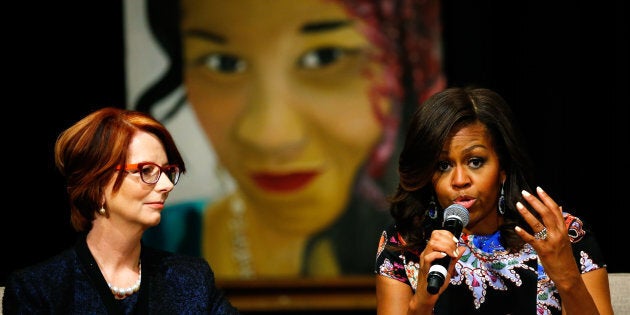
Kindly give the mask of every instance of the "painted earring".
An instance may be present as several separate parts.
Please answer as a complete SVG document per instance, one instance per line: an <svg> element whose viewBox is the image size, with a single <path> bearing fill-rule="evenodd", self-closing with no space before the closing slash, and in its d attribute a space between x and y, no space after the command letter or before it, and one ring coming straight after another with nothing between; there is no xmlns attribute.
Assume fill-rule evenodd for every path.
<svg viewBox="0 0 630 315"><path fill-rule="evenodd" d="M100 213L98 214L105 215L106 211L103 205L99 210L98 212Z"/></svg>
<svg viewBox="0 0 630 315"><path fill-rule="evenodd" d="M431 219L436 219L437 217L437 208L435 200L433 194L429 202L428 215Z"/></svg>
<svg viewBox="0 0 630 315"><path fill-rule="evenodd" d="M498 204L498 212L500 215L504 215L506 210L505 207L505 199L504 188L504 184L502 183L500 196Z"/></svg>

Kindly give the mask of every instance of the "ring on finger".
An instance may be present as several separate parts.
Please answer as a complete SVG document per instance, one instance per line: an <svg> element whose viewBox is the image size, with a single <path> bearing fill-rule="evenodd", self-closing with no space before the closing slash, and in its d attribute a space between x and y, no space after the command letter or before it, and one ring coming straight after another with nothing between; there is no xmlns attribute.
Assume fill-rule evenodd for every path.
<svg viewBox="0 0 630 315"><path fill-rule="evenodd" d="M538 240L544 240L546 239L548 234L547 232L547 228L545 226L541 231L537 232L534 234L534 238Z"/></svg>

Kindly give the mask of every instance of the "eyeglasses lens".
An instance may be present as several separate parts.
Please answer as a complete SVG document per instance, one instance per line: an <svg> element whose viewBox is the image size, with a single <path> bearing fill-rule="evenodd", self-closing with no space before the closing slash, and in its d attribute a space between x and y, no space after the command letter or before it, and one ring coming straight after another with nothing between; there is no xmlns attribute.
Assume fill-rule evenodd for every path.
<svg viewBox="0 0 630 315"><path fill-rule="evenodd" d="M159 167L155 165L149 164L145 164L147 165L142 166L141 172L141 177L144 182L148 184L152 184L156 183L159 179L159 178L161 171Z"/></svg>
<svg viewBox="0 0 630 315"><path fill-rule="evenodd" d="M165 171L171 182L175 185L178 183L180 172L179 168L176 166L169 166Z"/></svg>
<svg viewBox="0 0 630 315"><path fill-rule="evenodd" d="M140 170L141 178L145 183L149 184L153 184L157 183L159 179L162 172L165 172L169 179L174 185L178 182L180 174L180 169L176 166L168 166L164 168L160 168L159 166L152 164L144 164Z"/></svg>

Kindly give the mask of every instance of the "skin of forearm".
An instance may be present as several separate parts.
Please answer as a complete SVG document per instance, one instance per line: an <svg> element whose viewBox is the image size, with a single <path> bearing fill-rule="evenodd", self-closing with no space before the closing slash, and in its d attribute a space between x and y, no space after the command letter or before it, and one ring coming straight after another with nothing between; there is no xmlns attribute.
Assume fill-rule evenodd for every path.
<svg viewBox="0 0 630 315"><path fill-rule="evenodd" d="M410 301L409 306L407 313L409 315L429 315L433 314L433 308L437 300L437 296L421 296L424 295L418 292L416 292Z"/></svg>
<svg viewBox="0 0 630 315"><path fill-rule="evenodd" d="M572 315L576 314L595 315L600 314L592 297L588 291L584 282L580 276L576 276L573 280L562 285L556 285L561 297L563 314L568 314Z"/></svg>

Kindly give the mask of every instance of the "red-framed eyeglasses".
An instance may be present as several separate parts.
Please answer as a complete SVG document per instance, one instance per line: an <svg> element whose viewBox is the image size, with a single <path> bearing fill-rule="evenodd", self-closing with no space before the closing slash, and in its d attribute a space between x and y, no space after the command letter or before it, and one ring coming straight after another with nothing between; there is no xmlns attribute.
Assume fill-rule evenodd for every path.
<svg viewBox="0 0 630 315"><path fill-rule="evenodd" d="M154 184L158 182L160 177L162 173L165 173L174 186L178 183L180 176L181 172L180 168L176 165L167 165L162 167L155 163L151 162L140 162L142 163L127 164L124 169L129 172L134 173L140 173L140 176L143 182L147 184ZM115 169L119 170L123 167L119 166Z"/></svg>

